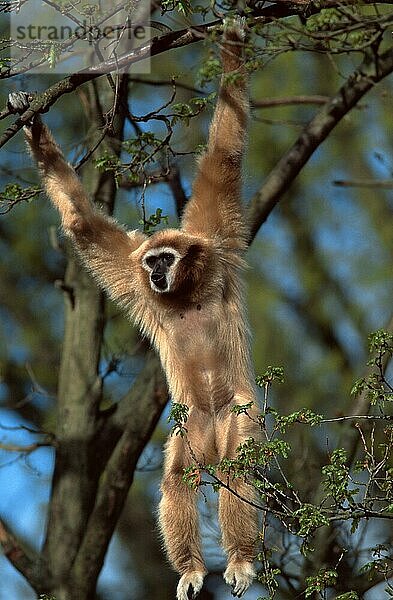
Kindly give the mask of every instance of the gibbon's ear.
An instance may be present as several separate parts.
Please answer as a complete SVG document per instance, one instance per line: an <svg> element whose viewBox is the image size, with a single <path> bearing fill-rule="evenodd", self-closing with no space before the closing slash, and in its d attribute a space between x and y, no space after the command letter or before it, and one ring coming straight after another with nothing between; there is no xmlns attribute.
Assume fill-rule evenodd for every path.
<svg viewBox="0 0 393 600"><path fill-rule="evenodd" d="M213 260L210 248L204 244L196 242L190 244L185 254L176 266L176 291L187 293L197 292L201 287L205 287L211 270Z"/></svg>
<svg viewBox="0 0 393 600"><path fill-rule="evenodd" d="M198 261L202 261L205 255L206 257L207 255L206 250L202 245L197 243L192 243L189 248L186 256L189 260Z"/></svg>
<svg viewBox="0 0 393 600"><path fill-rule="evenodd" d="M209 266L211 253L209 252L207 247L199 243L192 243L189 247L186 255L183 259L187 266L191 266L194 271L198 272L205 269Z"/></svg>

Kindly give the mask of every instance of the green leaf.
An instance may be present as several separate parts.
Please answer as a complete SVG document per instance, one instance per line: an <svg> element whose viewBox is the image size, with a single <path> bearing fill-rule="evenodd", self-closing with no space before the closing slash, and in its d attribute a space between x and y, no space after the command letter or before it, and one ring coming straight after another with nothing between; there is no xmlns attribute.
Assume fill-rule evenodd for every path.
<svg viewBox="0 0 393 600"><path fill-rule="evenodd" d="M237 415L243 414L247 414L248 410L254 405L254 402L252 401L248 403L243 405L236 405L231 408L231 412L232 412Z"/></svg>
<svg viewBox="0 0 393 600"><path fill-rule="evenodd" d="M256 384L260 387L264 387L271 384L273 381L280 384L284 383L284 372L283 367L278 367L268 366L268 367L264 374L256 377Z"/></svg>
<svg viewBox="0 0 393 600"><path fill-rule="evenodd" d="M59 44L52 42L48 42L50 43L50 45L47 57L51 69L55 68L58 62L58 60L61 55L61 48Z"/></svg>
<svg viewBox="0 0 393 600"><path fill-rule="evenodd" d="M349 480L349 469L346 464L347 458L347 453L345 449L341 448L337 448L332 453L330 457L330 464L323 467L321 471L323 476L322 482L326 493L333 498L336 504L340 504L346 500L351 501L353 496L357 494L359 490L357 489L348 490Z"/></svg>
<svg viewBox="0 0 393 600"><path fill-rule="evenodd" d="M302 537L307 537L311 535L318 528L329 524L329 520L325 515L320 508L314 505L305 503L304 505L293 513L293 516L297 518L299 523L299 528L297 534Z"/></svg>
<svg viewBox="0 0 393 600"><path fill-rule="evenodd" d="M307 577L306 580L306 584L305 597L308 598L312 596L316 593L322 593L328 587L333 585L337 582L338 576L337 570L329 569L320 569L317 574L318 575Z"/></svg>
<svg viewBox="0 0 393 600"><path fill-rule="evenodd" d="M187 421L189 413L189 407L184 404L174 402L171 407L169 415L167 421L169 422L173 420L175 423L171 430L171 435L180 435L180 437L184 437L187 433L187 428L186 430L185 424Z"/></svg>

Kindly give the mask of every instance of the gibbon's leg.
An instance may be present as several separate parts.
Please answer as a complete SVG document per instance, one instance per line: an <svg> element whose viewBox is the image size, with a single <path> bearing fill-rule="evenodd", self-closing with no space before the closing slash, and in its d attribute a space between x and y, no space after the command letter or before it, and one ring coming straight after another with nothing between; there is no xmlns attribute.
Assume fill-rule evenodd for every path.
<svg viewBox="0 0 393 600"><path fill-rule="evenodd" d="M222 475L222 480L230 486L232 492L222 487L219 492L219 518L222 535L222 544L228 558L227 568L224 574L224 579L232 588L233 596L241 597L252 582L256 574L253 564L256 553L256 544L258 533L258 510L247 502L256 503L256 491L241 479L235 479ZM245 415L235 415L229 412L229 407L223 421L217 425L216 436L220 460L225 457L230 458L235 458L237 447L248 437L258 437L260 428Z"/></svg>
<svg viewBox="0 0 393 600"><path fill-rule="evenodd" d="M177 600L185 600L196 597L202 587L204 577L207 571L201 554L197 505L197 494L182 480L183 470L193 462L188 457L188 449L184 439L176 436L169 439L167 444L163 478L161 484L162 497L159 507L159 523L168 557L175 570L181 575L177 589Z"/></svg>
<svg viewBox="0 0 393 600"><path fill-rule="evenodd" d="M209 416L193 407L190 412L186 425L187 429L186 437L174 436L169 438L165 453L164 472L161 485L162 497L159 507L159 523L169 560L175 569L181 576L177 589L177 600L187 600L196 597L202 587L204 577L207 572L201 552L197 503L197 492L192 489L182 480L184 469L198 462L215 462L217 458L214 441L214 428L208 423Z"/></svg>
<svg viewBox="0 0 393 600"><path fill-rule="evenodd" d="M227 240L231 240L234 247L244 247L247 233L243 218L241 206L241 182L242 160L245 148L246 132L249 109L247 75L244 65L244 33L242 21L238 20L227 25L223 36L221 56L223 68L223 75L218 99L209 131L207 150L201 157L191 199L187 202L182 221L182 228L192 234L201 234L210 237L220 235Z"/></svg>
<svg viewBox="0 0 393 600"><path fill-rule="evenodd" d="M109 292L113 298L121 303L123 299L133 292L132 279L130 275L130 255L146 238L141 232L128 233L111 219L94 208L71 165L66 162L60 149L38 114L31 124L24 127L25 137L31 152L37 163L43 183L52 202L60 213L64 231L72 240L87 267L96 275L101 283ZM23 91L9 94L8 105L15 113L23 113L29 106L29 95Z"/></svg>

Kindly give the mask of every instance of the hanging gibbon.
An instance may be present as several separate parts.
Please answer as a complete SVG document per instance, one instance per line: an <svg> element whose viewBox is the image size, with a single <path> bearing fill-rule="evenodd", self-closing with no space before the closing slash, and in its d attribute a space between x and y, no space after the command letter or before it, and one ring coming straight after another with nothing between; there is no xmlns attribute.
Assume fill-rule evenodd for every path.
<svg viewBox="0 0 393 600"><path fill-rule="evenodd" d="M72 241L85 266L114 301L123 307L157 349L166 375L172 400L188 406L187 436L171 436L166 446L159 512L159 523L169 560L180 576L177 592L177 600L196 598L207 572L201 552L195 492L183 480L184 469L195 463L195 458L202 463L217 463L225 457L234 458L238 445L248 437L256 437L258 433L256 423L245 415L236 416L231 410L234 405L254 402L256 398L243 296L241 272L244 267L243 255L247 244L247 230L241 208L241 170L248 116L248 89L243 54L243 29L239 21L226 26L221 46L223 75L217 103L210 127L207 149L200 159L191 197L185 208L179 230L169 229L158 231L149 237L139 231L127 231L92 205L78 178L38 115L24 129L29 148L37 163L46 191L61 215L64 232ZM243 480L225 478L233 492L222 487L219 492L219 519L227 562L224 579L232 588L233 595L240 597L255 577L254 562L257 533L257 510L253 507L254 491ZM9 105L14 112L23 113L28 107L28 94L20 92L9 94Z"/></svg>

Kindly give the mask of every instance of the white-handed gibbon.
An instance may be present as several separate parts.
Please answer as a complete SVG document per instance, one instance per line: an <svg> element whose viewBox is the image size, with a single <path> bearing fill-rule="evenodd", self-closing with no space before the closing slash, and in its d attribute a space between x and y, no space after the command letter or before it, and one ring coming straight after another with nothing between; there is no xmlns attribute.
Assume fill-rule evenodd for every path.
<svg viewBox="0 0 393 600"><path fill-rule="evenodd" d="M160 230L149 237L139 231L126 231L113 220L101 214L91 203L72 167L67 163L49 131L38 116L25 129L26 139L40 171L47 193L61 214L63 230L71 239L84 264L114 301L121 305L158 350L167 378L172 399L188 406L187 437L171 436L166 446L159 523L169 559L181 577L177 589L177 600L193 599L200 591L207 570L201 553L196 502L197 494L182 480L184 469L195 463L195 458L202 463L217 463L225 457L234 458L239 444L247 438L258 436L258 426L245 414L236 416L231 410L234 405L254 402L256 398L242 288L241 272L244 267L243 256L247 243L247 230L241 208L241 170L248 116L247 74L244 67L243 30L239 23L227 26L222 43L223 79L210 129L207 149L200 160L191 198L185 209L179 230ZM253 580L257 533L257 511L252 505L254 490L241 479L228 479L224 477L236 494L222 487L219 492L219 520L222 533L222 544L228 559L224 577L235 596L241 596ZM28 109L28 94L21 92L10 94L9 105L16 113Z"/></svg>

